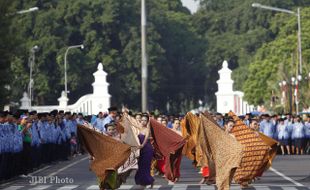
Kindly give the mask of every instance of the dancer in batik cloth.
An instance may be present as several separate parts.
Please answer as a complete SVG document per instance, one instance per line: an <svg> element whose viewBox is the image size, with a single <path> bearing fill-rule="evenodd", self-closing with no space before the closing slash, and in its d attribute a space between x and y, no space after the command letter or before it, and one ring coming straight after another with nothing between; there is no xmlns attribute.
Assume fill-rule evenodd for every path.
<svg viewBox="0 0 310 190"><path fill-rule="evenodd" d="M181 121L182 133L182 137L187 139L186 143L183 149L183 154L191 160L193 160L193 165L196 167L200 167L200 169L202 173L202 178L200 182L200 184L208 183L209 184L214 183L215 179L213 178L214 179L209 178L209 169L207 163L207 161L204 162L204 165L202 165L202 152L199 145L198 147L197 144L197 137L198 129L201 123L201 119L197 116L190 112L188 112L185 116L183 120Z"/></svg>
<svg viewBox="0 0 310 190"><path fill-rule="evenodd" d="M168 180L171 182L177 182L179 180L180 176L180 168L182 157L182 155L179 155L174 165L175 171L174 176L174 180L172 181ZM172 129L168 128L167 129L172 131L177 135L181 137L182 137L182 134L180 126L180 120L177 118L175 118L172 125L174 127L170 128ZM166 169L167 158L163 156L162 157L162 158L157 161L157 167L159 171L160 172L165 175L162 177L166 177L165 172L166 174L165 167Z"/></svg>
<svg viewBox="0 0 310 190"><path fill-rule="evenodd" d="M78 125L78 136L80 141L83 148L85 148L90 155L92 159L90 163L90 168L96 175L98 179L99 187L101 190L106 188L111 189L117 189L120 185L117 179L117 172L118 168L124 164L129 157L131 152L130 146L123 143L113 138L95 130L91 126L87 127L82 125Z"/></svg>
<svg viewBox="0 0 310 190"><path fill-rule="evenodd" d="M229 190L231 182L235 172L236 168L240 166L242 153L242 145L233 137L224 131L212 117L207 113L203 114L200 114L200 118L201 122L198 128L197 139L197 146L200 146L202 153L201 161L200 161L203 166L208 165L209 171L209 177L216 178L216 185L218 190Z"/></svg>
<svg viewBox="0 0 310 190"><path fill-rule="evenodd" d="M151 127L151 131L154 143L153 144L154 150L155 148L156 155L161 155L165 158L164 171L166 179L172 182L176 182L180 176L180 165L182 154L182 150L185 143L185 141L181 136L171 129L168 128L157 122L154 118L150 120Z"/></svg>
<svg viewBox="0 0 310 190"><path fill-rule="evenodd" d="M272 140L263 134L259 134L255 131L245 125L232 111L227 114L234 119L235 124L231 130L231 132L235 137L243 146L243 150L242 159L240 167L238 167L234 176L234 180L244 188L248 187L252 180L256 177L262 174L262 172L271 166L271 162L275 155L275 150L276 149L272 148L276 141Z"/></svg>

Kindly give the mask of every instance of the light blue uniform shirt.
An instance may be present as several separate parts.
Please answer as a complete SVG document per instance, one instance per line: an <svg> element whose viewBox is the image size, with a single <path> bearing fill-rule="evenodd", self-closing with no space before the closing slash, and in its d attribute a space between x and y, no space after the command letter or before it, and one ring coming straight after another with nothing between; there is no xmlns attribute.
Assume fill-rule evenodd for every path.
<svg viewBox="0 0 310 190"><path fill-rule="evenodd" d="M33 122L32 124L31 131L32 135L32 139L31 146L38 147L40 144L39 134L37 125L39 124L37 122Z"/></svg>
<svg viewBox="0 0 310 190"><path fill-rule="evenodd" d="M77 118L76 120L77 124L83 125L85 121L86 120L82 119Z"/></svg>
<svg viewBox="0 0 310 190"><path fill-rule="evenodd" d="M56 143L56 139L55 138L56 135L55 132L56 134L55 123L49 123L50 138L49 139L50 143L55 144Z"/></svg>
<svg viewBox="0 0 310 190"><path fill-rule="evenodd" d="M248 119L243 121L246 126L247 124L248 128L250 125L250 121Z"/></svg>
<svg viewBox="0 0 310 190"><path fill-rule="evenodd" d="M306 122L305 124L306 130L306 138L310 138L310 122Z"/></svg>
<svg viewBox="0 0 310 190"><path fill-rule="evenodd" d="M46 140L46 132L45 128L44 124L45 125L44 121L39 120L37 124L37 128L40 136L40 142L41 144L45 144L47 143Z"/></svg>
<svg viewBox="0 0 310 190"><path fill-rule="evenodd" d="M5 145L5 141L6 143L5 138L5 124L0 124L0 154L5 152L5 147L4 147Z"/></svg>
<svg viewBox="0 0 310 190"><path fill-rule="evenodd" d="M71 133L74 133L76 137L77 135L77 121L75 120L71 120L71 124L72 122L71 127Z"/></svg>
<svg viewBox="0 0 310 190"><path fill-rule="evenodd" d="M109 116L105 118L97 118L94 123L93 126L98 129L102 132L106 131L105 130L104 125L105 127L105 123L109 123L108 120L106 120Z"/></svg>
<svg viewBox="0 0 310 190"><path fill-rule="evenodd" d="M288 126L284 123L285 124L280 124L280 122L277 126L277 136L278 140L285 140L289 139L289 130Z"/></svg>
<svg viewBox="0 0 310 190"><path fill-rule="evenodd" d="M300 122L298 123L294 123L293 126L292 135L292 139L296 139L305 138L306 130L306 128L304 124Z"/></svg>
<svg viewBox="0 0 310 190"><path fill-rule="evenodd" d="M8 152L14 152L14 140L13 142L14 138L14 129L12 124L8 124L7 127L7 138L8 148Z"/></svg>
<svg viewBox="0 0 310 190"><path fill-rule="evenodd" d="M56 125L55 131L56 129L55 136L56 142L57 144L61 144L62 142L62 136L61 129L59 125Z"/></svg>
<svg viewBox="0 0 310 190"><path fill-rule="evenodd" d="M104 128L105 125L110 123L113 122L114 122L114 118L112 116L108 115L104 120L103 123L103 127L105 131L105 126Z"/></svg>
<svg viewBox="0 0 310 190"><path fill-rule="evenodd" d="M3 142L2 151L3 153L7 153L10 152L10 146L8 142L9 142L9 133L8 128L9 124L8 123L4 123L6 124L3 124L3 132L2 130L3 134L2 132L3 136Z"/></svg>
<svg viewBox="0 0 310 190"><path fill-rule="evenodd" d="M70 139L71 137L71 130L72 126L71 128L72 123L71 120L67 120L65 119L63 120L64 124L64 127L63 132L65 133L66 137L66 139Z"/></svg>
<svg viewBox="0 0 310 190"><path fill-rule="evenodd" d="M14 140L14 152L17 153L22 151L23 147L23 137L21 132L17 129L17 125L15 125L15 129Z"/></svg>
<svg viewBox="0 0 310 190"><path fill-rule="evenodd" d="M271 121L268 122L267 120L263 120L260 124L260 132L264 133L265 135L269 137L274 138L275 132L275 127Z"/></svg>
<svg viewBox="0 0 310 190"><path fill-rule="evenodd" d="M95 115L92 115L91 119L91 123L93 126L97 118Z"/></svg>

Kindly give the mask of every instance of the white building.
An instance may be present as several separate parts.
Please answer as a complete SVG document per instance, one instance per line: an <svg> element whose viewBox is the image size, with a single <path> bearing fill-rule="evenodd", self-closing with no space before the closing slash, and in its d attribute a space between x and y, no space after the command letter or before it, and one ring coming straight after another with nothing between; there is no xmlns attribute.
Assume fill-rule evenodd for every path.
<svg viewBox="0 0 310 190"><path fill-rule="evenodd" d="M30 100L27 93L24 91L23 98L19 101L21 101L21 109L35 110L38 112L49 112L56 109L58 110L62 110L74 112L80 112L87 115L97 114L101 111L103 112L107 110L110 106L110 95L108 92L108 87L109 85L106 80L107 72L103 71L103 67L102 63L99 63L96 71L93 75L95 79L94 83L92 84L93 88L93 93L82 96L77 102L71 105L68 105L68 100L69 100L66 96L65 92L63 90L60 98L58 98L59 105L35 106L30 107Z"/></svg>
<svg viewBox="0 0 310 190"><path fill-rule="evenodd" d="M238 115L243 115L254 110L254 106L250 105L245 101L243 101L243 99L244 93L239 91L233 91L233 85L234 81L231 79L231 75L232 71L228 68L228 63L225 59L222 66L222 69L218 71L219 75L219 79L217 82L218 86L218 90L215 94L217 98L217 112L224 114L230 111L232 111Z"/></svg>

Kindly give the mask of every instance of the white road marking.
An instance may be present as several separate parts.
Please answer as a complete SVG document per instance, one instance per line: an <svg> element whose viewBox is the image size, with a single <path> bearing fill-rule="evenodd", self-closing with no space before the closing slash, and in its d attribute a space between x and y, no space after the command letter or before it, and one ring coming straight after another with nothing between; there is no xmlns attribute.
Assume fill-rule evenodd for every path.
<svg viewBox="0 0 310 190"><path fill-rule="evenodd" d="M304 185L300 183L289 177L288 177L282 173L271 167L270 170L272 171L283 178L291 182L297 186L304 186Z"/></svg>
<svg viewBox="0 0 310 190"><path fill-rule="evenodd" d="M11 186L9 187L8 187L2 190L17 190L22 188L25 186Z"/></svg>
<svg viewBox="0 0 310 190"><path fill-rule="evenodd" d="M87 190L99 190L99 186L97 185L92 185L88 187Z"/></svg>
<svg viewBox="0 0 310 190"><path fill-rule="evenodd" d="M286 187L282 189L286 190L296 190L296 188L294 187Z"/></svg>
<svg viewBox="0 0 310 190"><path fill-rule="evenodd" d="M126 189L127 190L133 187L133 185L121 185L119 189L124 189L125 190Z"/></svg>
<svg viewBox="0 0 310 190"><path fill-rule="evenodd" d="M33 175L38 173L42 171L43 170L45 170L51 167L52 166L46 166L42 168L33 172L28 174L28 175L33 176Z"/></svg>
<svg viewBox="0 0 310 190"><path fill-rule="evenodd" d="M50 185L42 185L35 187L28 190L41 190L46 189L52 186Z"/></svg>
<svg viewBox="0 0 310 190"><path fill-rule="evenodd" d="M78 185L67 185L62 187L61 187L56 190L70 190L78 187Z"/></svg>

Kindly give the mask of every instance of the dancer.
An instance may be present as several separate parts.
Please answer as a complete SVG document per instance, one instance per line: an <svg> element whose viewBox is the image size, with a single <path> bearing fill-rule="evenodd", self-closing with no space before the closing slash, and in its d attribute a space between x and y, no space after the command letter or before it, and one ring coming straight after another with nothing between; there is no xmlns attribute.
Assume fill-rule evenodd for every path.
<svg viewBox="0 0 310 190"><path fill-rule="evenodd" d="M150 133L149 118L148 114L144 113L143 113L141 118L141 122L142 128L140 129L138 137L143 148L141 148L140 153L140 157L138 161L138 169L135 176L135 183L140 186L145 187L148 185L151 185L151 189L153 187L154 179L151 175L150 173L151 167L151 163L154 153L154 151L150 141Z"/></svg>

